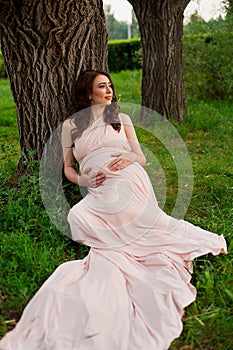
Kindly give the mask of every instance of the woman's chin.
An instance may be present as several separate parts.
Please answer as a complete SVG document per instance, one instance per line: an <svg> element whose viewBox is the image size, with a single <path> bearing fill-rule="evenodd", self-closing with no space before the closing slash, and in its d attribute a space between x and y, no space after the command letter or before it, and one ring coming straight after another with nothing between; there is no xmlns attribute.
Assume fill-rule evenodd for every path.
<svg viewBox="0 0 233 350"><path fill-rule="evenodd" d="M110 105L112 102L112 100L110 99L106 99L105 103L106 105Z"/></svg>

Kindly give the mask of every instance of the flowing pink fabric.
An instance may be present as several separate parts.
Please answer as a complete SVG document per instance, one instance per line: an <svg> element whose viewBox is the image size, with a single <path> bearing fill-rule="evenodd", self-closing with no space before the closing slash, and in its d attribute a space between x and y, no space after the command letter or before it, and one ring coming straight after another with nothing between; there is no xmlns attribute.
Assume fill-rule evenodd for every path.
<svg viewBox="0 0 233 350"><path fill-rule="evenodd" d="M227 250L224 237L207 231L182 220L175 219L165 214L158 206L151 183L145 170L136 162L122 170L114 172L108 170L107 166L116 152L129 152L130 148L123 129L118 133L110 125L106 125L101 117L92 124L75 143L74 154L82 170L91 166L93 171L104 170L107 175L106 181L99 188L89 188L88 195L71 209L68 216L73 239L91 247L89 254L82 260L67 262L59 266L43 285L26 307L20 320L16 327L4 337L0 343L0 350L167 350L173 339L179 336L182 330L182 321L183 309L196 299L196 291L190 282L191 278L191 260L206 253L219 254L221 249Z"/></svg>

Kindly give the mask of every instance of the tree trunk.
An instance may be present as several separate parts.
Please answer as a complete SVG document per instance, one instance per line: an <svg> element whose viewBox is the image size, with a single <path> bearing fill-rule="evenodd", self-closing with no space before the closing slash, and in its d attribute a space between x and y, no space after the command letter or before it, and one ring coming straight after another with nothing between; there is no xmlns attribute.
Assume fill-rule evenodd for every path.
<svg viewBox="0 0 233 350"><path fill-rule="evenodd" d="M184 87L184 77L182 53L183 17L183 13L190 0L147 0L143 1L137 0L128 0L132 5L138 20L140 30L143 55L142 82L142 105L148 107L165 116L171 118L178 120L182 120L186 113L186 101ZM141 119L145 116L142 112Z"/></svg>
<svg viewBox="0 0 233 350"><path fill-rule="evenodd" d="M74 83L82 70L87 68L107 70L107 34L102 0L23 0L19 1L13 0L0 0L1 26L1 48L5 62L17 111L21 150L26 156L30 150L36 150L37 158L41 158L44 146L52 132L64 119L71 104L71 94Z"/></svg>

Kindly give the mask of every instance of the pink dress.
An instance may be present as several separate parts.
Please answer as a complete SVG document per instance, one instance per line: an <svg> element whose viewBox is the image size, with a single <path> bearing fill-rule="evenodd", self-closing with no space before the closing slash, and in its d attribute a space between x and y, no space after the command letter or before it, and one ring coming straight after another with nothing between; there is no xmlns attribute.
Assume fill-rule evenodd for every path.
<svg viewBox="0 0 233 350"><path fill-rule="evenodd" d="M134 163L119 171L111 172L107 167L114 153L131 151L122 126L119 133L109 125L105 125L101 116L75 142L74 154L80 165L81 170L91 166L94 172L101 169L106 172L107 178L101 187L89 189L87 196L74 206L69 212L68 221L71 227L72 239L91 247L88 255L82 260L66 262L59 266L43 285L25 308L21 319L15 328L4 337L0 343L0 350L166 350L174 339L178 337L182 330L182 321L183 309L195 300L196 291L190 282L191 278L191 260L206 253L219 254L222 248L226 253L226 244L224 237L207 231L182 220L175 219L167 215L159 208L147 173L138 163Z"/></svg>

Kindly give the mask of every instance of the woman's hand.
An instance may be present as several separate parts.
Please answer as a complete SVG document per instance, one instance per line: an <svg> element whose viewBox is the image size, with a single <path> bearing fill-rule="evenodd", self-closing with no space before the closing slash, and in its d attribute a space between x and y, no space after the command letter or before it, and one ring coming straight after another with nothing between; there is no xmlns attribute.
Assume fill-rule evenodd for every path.
<svg viewBox="0 0 233 350"><path fill-rule="evenodd" d="M85 169L82 173L78 178L78 183L80 186L91 187L93 188L98 187L102 185L106 178L106 174L104 172L100 171L96 172L98 173L90 174L90 173L92 169L90 166L89 168Z"/></svg>
<svg viewBox="0 0 233 350"><path fill-rule="evenodd" d="M109 163L108 168L112 171L121 170L123 169L137 160L137 156L134 152L131 152L127 153L117 153L110 155L117 158L113 160L113 161Z"/></svg>

